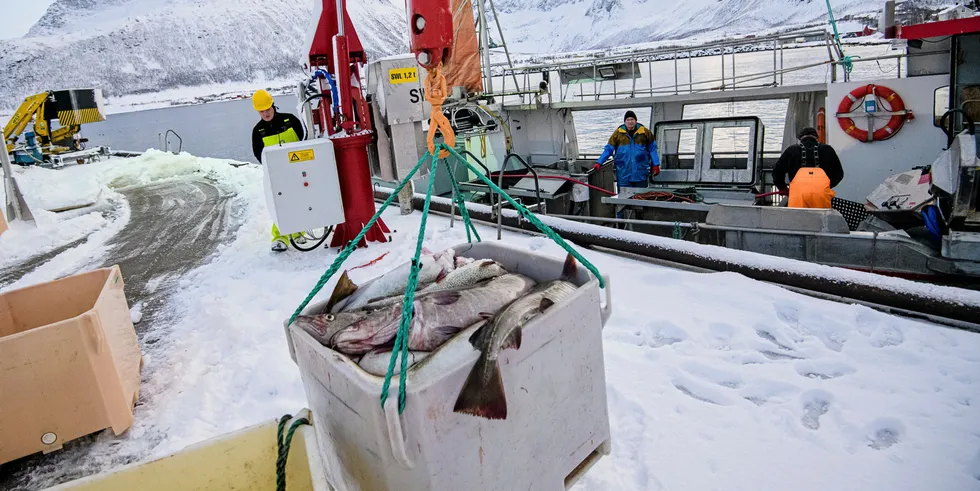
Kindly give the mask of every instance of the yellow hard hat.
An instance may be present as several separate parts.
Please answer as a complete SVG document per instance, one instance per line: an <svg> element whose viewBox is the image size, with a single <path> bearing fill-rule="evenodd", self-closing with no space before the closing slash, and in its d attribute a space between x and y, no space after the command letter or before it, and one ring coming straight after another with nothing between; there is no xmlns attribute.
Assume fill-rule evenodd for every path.
<svg viewBox="0 0 980 491"><path fill-rule="evenodd" d="M258 90L253 94L252 99L253 108L257 111L263 111L268 109L272 107L274 102L273 97L265 90Z"/></svg>

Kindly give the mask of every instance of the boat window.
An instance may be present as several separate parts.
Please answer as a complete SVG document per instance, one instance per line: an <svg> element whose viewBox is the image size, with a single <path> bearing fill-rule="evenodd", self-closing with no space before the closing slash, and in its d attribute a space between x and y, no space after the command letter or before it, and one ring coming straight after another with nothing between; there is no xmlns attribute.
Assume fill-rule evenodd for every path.
<svg viewBox="0 0 980 491"><path fill-rule="evenodd" d="M743 170L749 168L748 153L750 141L750 127L717 127L712 130L711 156L710 169L728 169Z"/></svg>
<svg viewBox="0 0 980 491"><path fill-rule="evenodd" d="M659 151L662 158L661 164L663 169L689 170L694 169L696 153L695 149L698 133L698 129L666 129L664 132L663 142L658 142Z"/></svg>
<svg viewBox="0 0 980 491"><path fill-rule="evenodd" d="M942 117L949 109L949 85L936 89L934 93L934 126L940 126L940 121Z"/></svg>

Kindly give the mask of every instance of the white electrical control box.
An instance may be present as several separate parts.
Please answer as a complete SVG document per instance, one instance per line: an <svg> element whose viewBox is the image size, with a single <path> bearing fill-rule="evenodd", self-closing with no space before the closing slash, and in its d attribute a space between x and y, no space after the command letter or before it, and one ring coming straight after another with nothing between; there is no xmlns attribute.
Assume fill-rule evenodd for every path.
<svg viewBox="0 0 980 491"><path fill-rule="evenodd" d="M345 217L333 143L328 139L324 138L265 147L262 154L265 194L268 209L280 232L285 235L335 225L345 221Z"/></svg>

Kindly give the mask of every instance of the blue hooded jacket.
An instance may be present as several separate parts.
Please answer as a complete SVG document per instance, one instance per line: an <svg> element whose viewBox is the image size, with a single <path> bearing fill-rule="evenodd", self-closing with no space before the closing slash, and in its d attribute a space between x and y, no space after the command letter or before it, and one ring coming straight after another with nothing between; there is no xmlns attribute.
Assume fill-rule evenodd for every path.
<svg viewBox="0 0 980 491"><path fill-rule="evenodd" d="M657 144L651 131L638 122L634 134L630 136L625 124L621 125L610 138L598 162L602 163L614 154L616 167L617 181L623 185L627 183L648 181L651 167L660 167Z"/></svg>

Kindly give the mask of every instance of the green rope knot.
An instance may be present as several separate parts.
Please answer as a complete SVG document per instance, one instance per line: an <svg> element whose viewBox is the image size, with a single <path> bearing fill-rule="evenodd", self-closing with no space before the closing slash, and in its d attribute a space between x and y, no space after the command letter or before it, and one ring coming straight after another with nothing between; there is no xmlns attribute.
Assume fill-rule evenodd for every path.
<svg viewBox="0 0 980 491"><path fill-rule="evenodd" d="M853 59L861 58L857 56L849 56L845 54L836 22L831 5L830 0L826 0L829 20L834 32L834 37L837 49L841 57L841 63L844 68L846 73L851 73L853 69Z"/></svg>
<svg viewBox="0 0 980 491"><path fill-rule="evenodd" d="M285 470L292 439L296 430L301 426L311 424L307 418L300 418L295 420L290 426L288 431L283 439L284 428L286 424L293 416L289 414L285 414L279 421L277 431L277 448L276 471L276 491L286 491L286 474Z"/></svg>

